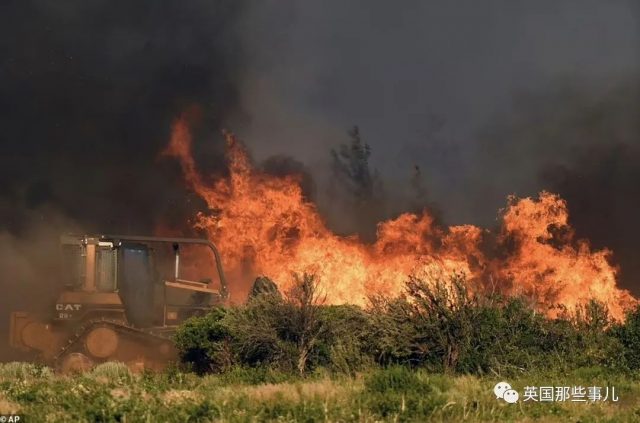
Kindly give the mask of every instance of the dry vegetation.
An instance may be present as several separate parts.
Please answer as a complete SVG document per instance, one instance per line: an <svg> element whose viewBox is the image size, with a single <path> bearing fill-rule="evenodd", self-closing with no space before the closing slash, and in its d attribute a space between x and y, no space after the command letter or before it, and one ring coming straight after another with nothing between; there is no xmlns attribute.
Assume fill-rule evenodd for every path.
<svg viewBox="0 0 640 423"><path fill-rule="evenodd" d="M199 376L177 372L162 374L130 374L126 367L116 364L105 364L86 374L69 377L53 375L50 371L28 364L11 363L0 366L0 413L23 413L30 421L47 422L92 422L96 421L149 422L200 422L219 421L242 422L265 421L519 421L636 421L640 416L640 384L635 377L608 374L601 369L582 369L565 374L553 373L521 376L510 381L521 393L525 385L566 384L614 384L619 392L620 402L586 403L538 403L526 402L512 405L496 400L491 388L499 379L495 376L478 377L469 375L449 376L396 367L360 373L354 377L332 375L316 372L305 377L255 369L233 369L222 375Z"/></svg>

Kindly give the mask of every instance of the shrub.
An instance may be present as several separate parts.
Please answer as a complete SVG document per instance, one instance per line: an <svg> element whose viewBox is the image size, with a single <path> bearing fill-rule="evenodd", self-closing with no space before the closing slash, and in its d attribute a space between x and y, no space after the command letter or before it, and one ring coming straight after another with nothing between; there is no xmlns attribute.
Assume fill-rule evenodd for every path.
<svg viewBox="0 0 640 423"><path fill-rule="evenodd" d="M278 296L266 295L260 295L249 299L246 305L230 309L228 319L229 328L232 335L232 348L239 364L250 366L267 366L290 371L294 366L295 356L295 347L290 331L289 312L283 299Z"/></svg>
<svg viewBox="0 0 640 423"><path fill-rule="evenodd" d="M404 297L393 299L373 299L371 311L372 326L371 333L373 355L380 364L398 363L426 367L435 371L449 371L480 374L489 373L509 374L553 366L562 369L590 366L620 367L621 341L610 334L611 321L605 306L593 301L577 309L574 314L565 313L561 318L551 319L535 311L524 298L507 298L468 293L464 278L455 274L449 281L437 279L431 283L411 277ZM629 318L627 329L617 329L618 338L624 338L629 345L634 341L633 318ZM636 322L640 328L640 318Z"/></svg>
<svg viewBox="0 0 640 423"><path fill-rule="evenodd" d="M432 283L416 278L409 278L404 296L397 298L374 297L368 310L353 306L324 306L316 288L315 279L308 275L296 279L294 288L284 296L271 289L257 290L246 304L225 310L216 309L206 316L189 320L179 329L176 340L183 360L199 373L223 371L232 367L265 367L276 371L308 374L319 368L351 375L375 363L384 366L397 364L428 369L432 371L471 374L497 374L506 376L538 369L554 368L563 371L583 367L600 366L619 370L640 368L640 308L629 314L626 324L613 324L604 305L593 301L553 320L536 311L525 298L509 298L468 292L464 276L454 274L450 279L436 278Z"/></svg>
<svg viewBox="0 0 640 423"><path fill-rule="evenodd" d="M626 315L626 319L624 324L617 324L612 327L610 331L611 336L615 338L621 345L621 355L629 369L636 370L640 369L640 305L634 309L629 311Z"/></svg>
<svg viewBox="0 0 640 423"><path fill-rule="evenodd" d="M370 322L367 335L369 342L366 347L373 360L382 365L398 364L411 365L420 365L423 352L415 346L415 341L418 337L417 329L406 310L408 305L406 297L390 299L379 296L371 298L371 306L369 310Z"/></svg>
<svg viewBox="0 0 640 423"><path fill-rule="evenodd" d="M371 321L370 315L359 307L348 305L322 307L319 311L319 320L322 329L312 359L312 367L322 366L336 372L353 375L358 371L372 364L373 360L368 350Z"/></svg>
<svg viewBox="0 0 640 423"><path fill-rule="evenodd" d="M372 311L376 314L373 332L378 344L373 346L373 350L382 362L404 363L446 371L459 370L467 371L477 365L472 356L478 352L474 348L474 339L486 332L476 329L483 321L493 322L491 310L483 306L478 298L468 294L463 276L455 275L448 281L435 280L432 284L411 276L407 283L406 296L398 299L374 299Z"/></svg>
<svg viewBox="0 0 640 423"><path fill-rule="evenodd" d="M247 385L276 384L297 380L297 375L289 372L283 372L266 367L253 367L251 368L234 366L222 375L214 377L218 377L218 382L225 385Z"/></svg>
<svg viewBox="0 0 640 423"><path fill-rule="evenodd" d="M306 274L300 277L294 274L295 282L293 287L284 298L269 290L250 297L246 305L234 308L229 314L229 326L232 332L233 346L239 364L251 366L264 365L284 371L296 370L302 375L317 366L322 336L326 328L326 322L321 321L322 299L317 289L317 282L313 276Z"/></svg>
<svg viewBox="0 0 640 423"><path fill-rule="evenodd" d="M227 310L220 308L214 308L206 316L189 318L178 330L174 337L179 354L182 361L189 364L196 372L200 373L221 371L233 364L233 355L230 348L231 333L227 321Z"/></svg>

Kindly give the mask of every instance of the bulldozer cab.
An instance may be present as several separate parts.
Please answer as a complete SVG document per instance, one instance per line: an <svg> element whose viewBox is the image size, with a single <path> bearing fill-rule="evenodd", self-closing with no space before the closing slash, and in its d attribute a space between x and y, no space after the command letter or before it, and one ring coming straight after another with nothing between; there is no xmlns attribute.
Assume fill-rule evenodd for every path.
<svg viewBox="0 0 640 423"><path fill-rule="evenodd" d="M227 300L228 292L219 254L215 246L207 240L197 239L110 235L66 235L61 237L62 269L65 281L63 290L56 303L54 321L75 321L99 317L121 321L142 328L158 326L173 326L191 316L205 313L208 309Z"/></svg>

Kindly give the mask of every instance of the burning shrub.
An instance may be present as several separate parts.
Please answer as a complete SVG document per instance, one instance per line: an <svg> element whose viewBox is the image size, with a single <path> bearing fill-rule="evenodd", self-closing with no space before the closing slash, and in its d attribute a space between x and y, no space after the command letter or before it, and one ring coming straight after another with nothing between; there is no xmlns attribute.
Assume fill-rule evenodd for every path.
<svg viewBox="0 0 640 423"><path fill-rule="evenodd" d="M565 369L597 365L608 366L622 366L619 359L621 345L609 332L611 321L604 305L593 301L569 314L552 319L535 311L525 298L477 294L470 294L463 276L455 275L449 280L436 279L433 283L410 277L404 297L393 299L373 299L372 315L371 350L377 362L384 365L394 363L426 367L436 371L452 371L460 373L480 373L495 372L503 374L553 367Z"/></svg>

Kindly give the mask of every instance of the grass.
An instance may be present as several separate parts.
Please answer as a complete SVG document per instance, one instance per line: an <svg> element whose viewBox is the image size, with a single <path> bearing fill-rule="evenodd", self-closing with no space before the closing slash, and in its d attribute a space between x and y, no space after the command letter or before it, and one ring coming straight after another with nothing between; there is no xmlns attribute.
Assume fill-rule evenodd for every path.
<svg viewBox="0 0 640 423"><path fill-rule="evenodd" d="M507 380L522 395L525 386L569 385L598 386L615 386L620 402L582 403L544 403L522 402L511 404L496 400L492 387L503 378L495 376L445 375L398 367L360 373L353 377L336 376L328 373L318 372L304 379L294 376L261 370L235 369L223 375L200 376L174 371L158 374L132 374L117 362L101 365L89 373L73 376L55 376L48 369L24 363L0 364L0 414L21 412L29 421L48 422L203 422L214 421L235 422L280 421L286 422L339 421L373 422L378 421L523 421L561 422L638 421L640 417L640 376L612 374L601 368L584 368L562 374L557 373L525 375Z"/></svg>

